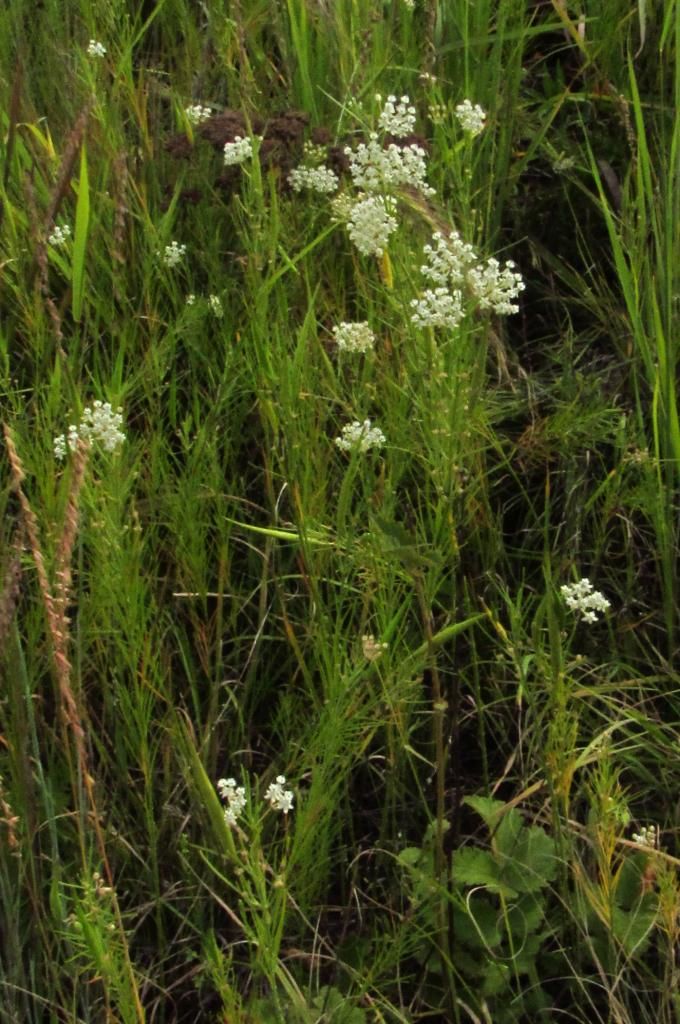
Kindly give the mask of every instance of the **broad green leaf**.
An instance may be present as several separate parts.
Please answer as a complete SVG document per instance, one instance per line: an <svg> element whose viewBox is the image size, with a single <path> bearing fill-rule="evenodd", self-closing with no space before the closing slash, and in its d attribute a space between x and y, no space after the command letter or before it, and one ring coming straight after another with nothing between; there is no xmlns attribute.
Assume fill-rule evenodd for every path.
<svg viewBox="0 0 680 1024"><path fill-rule="evenodd" d="M647 947L652 929L657 916L657 900L655 894L651 892L644 895L636 907L629 911L625 911L618 907L614 907L612 918L613 932L616 939L620 942L628 956L641 953Z"/></svg>
<svg viewBox="0 0 680 1024"><path fill-rule="evenodd" d="M463 802L471 807L481 816L491 833L495 829L505 806L504 802L490 797L478 796L470 796L464 798Z"/></svg>
<svg viewBox="0 0 680 1024"><path fill-rule="evenodd" d="M456 906L453 910L453 931L456 942L460 942L475 950L488 951L500 946L502 940L501 929L502 919L497 906L493 906L489 899L482 893L474 893L466 899L464 908Z"/></svg>
<svg viewBox="0 0 680 1024"><path fill-rule="evenodd" d="M556 876L557 866L553 841L540 827L532 827L523 830L515 845L512 855L506 858L501 874L504 882L519 892L528 893L537 891L546 886Z"/></svg>
<svg viewBox="0 0 680 1024"><path fill-rule="evenodd" d="M518 891L501 879L501 869L492 854L486 851L467 847L453 853L452 874L455 885L482 886L493 892L501 894L507 897L514 897Z"/></svg>
<svg viewBox="0 0 680 1024"><path fill-rule="evenodd" d="M397 857L398 862L403 866L407 868L413 868L419 866L423 857L423 850L419 847L408 847L401 850Z"/></svg>

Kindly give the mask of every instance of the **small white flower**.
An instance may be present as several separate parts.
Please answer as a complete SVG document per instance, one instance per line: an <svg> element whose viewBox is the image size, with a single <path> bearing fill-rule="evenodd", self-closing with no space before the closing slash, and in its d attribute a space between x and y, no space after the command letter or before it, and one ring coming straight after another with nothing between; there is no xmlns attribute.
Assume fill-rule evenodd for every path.
<svg viewBox="0 0 680 1024"><path fill-rule="evenodd" d="M169 245L166 245L162 253L158 250L157 254L165 265L170 268L174 268L180 263L186 253L186 245L177 243L174 239Z"/></svg>
<svg viewBox="0 0 680 1024"><path fill-rule="evenodd" d="M217 295L209 295L209 303L211 310L216 317L220 319L224 316L224 312L222 303L220 299Z"/></svg>
<svg viewBox="0 0 680 1024"><path fill-rule="evenodd" d="M428 115L432 123L436 125L443 123L447 116L448 112L446 105L438 102L428 105Z"/></svg>
<svg viewBox="0 0 680 1024"><path fill-rule="evenodd" d="M469 99L465 99L464 101L456 106L455 111L456 116L463 130L474 137L479 134L484 130L486 123L486 113L479 104L473 105Z"/></svg>
<svg viewBox="0 0 680 1024"><path fill-rule="evenodd" d="M318 166L324 163L327 153L327 146L315 143L310 140L306 140L303 144L303 155L307 166Z"/></svg>
<svg viewBox="0 0 680 1024"><path fill-rule="evenodd" d="M497 259L492 258L487 261L486 266L479 266L470 268L467 273L467 280L472 292L479 302L480 309L491 309L500 315L507 315L518 312L519 306L510 301L518 296L521 291L525 289L525 285L520 274L514 271L514 261L508 261L502 268Z"/></svg>
<svg viewBox="0 0 680 1024"><path fill-rule="evenodd" d="M397 206L389 197L379 196L369 196L362 198L352 206L348 223L348 235L363 255L375 255L379 257L383 255L390 235L398 228L398 222L393 215Z"/></svg>
<svg viewBox="0 0 680 1024"><path fill-rule="evenodd" d="M97 400L93 402L92 406L84 409L79 428L79 436L102 447L104 451L113 452L126 440L126 435L121 429L123 419L121 407L114 411L110 403Z"/></svg>
<svg viewBox="0 0 680 1024"><path fill-rule="evenodd" d="M344 451L351 451L357 449L362 453L366 453L372 448L381 448L386 442L385 434L378 428L372 427L370 419L366 419L362 422L356 421L345 425L342 429L341 435L335 439L336 446Z"/></svg>
<svg viewBox="0 0 680 1024"><path fill-rule="evenodd" d="M588 578L583 578L577 583L564 585L559 589L569 609L580 613L585 622L592 623L597 621L597 613L606 611L610 606L610 602L598 591L594 591L593 587Z"/></svg>
<svg viewBox="0 0 680 1024"><path fill-rule="evenodd" d="M292 791L284 789L286 782L285 776L279 775L274 783L270 784L265 793L265 798L270 804L273 809L281 811L285 816L292 809L294 796Z"/></svg>
<svg viewBox="0 0 680 1024"><path fill-rule="evenodd" d="M87 49L88 55L100 58L104 57L107 51L101 42L94 39L90 39Z"/></svg>
<svg viewBox="0 0 680 1024"><path fill-rule="evenodd" d="M67 451L67 447L65 435L62 434L55 437L53 442L54 456L60 461L65 458Z"/></svg>
<svg viewBox="0 0 680 1024"><path fill-rule="evenodd" d="M188 306L192 306L194 305L196 301L196 297L194 293L191 293L187 295L186 300L186 305Z"/></svg>
<svg viewBox="0 0 680 1024"><path fill-rule="evenodd" d="M651 849L658 849L659 845L659 829L658 825L642 826L640 833L633 833L632 838L633 842Z"/></svg>
<svg viewBox="0 0 680 1024"><path fill-rule="evenodd" d="M432 245L425 245L423 250L427 263L420 268L423 275L434 283L441 286L448 284L458 285L463 282L468 268L476 263L478 258L473 246L468 243L463 242L458 232L452 231L447 238L440 231L433 234Z"/></svg>
<svg viewBox="0 0 680 1024"><path fill-rule="evenodd" d="M70 424L67 434L55 437L53 444L55 457L60 460L64 459L68 451L75 452L80 439L100 447L107 452L114 452L126 439L126 434L121 430L122 422L122 409L113 410L109 402L94 401L91 407L85 407L79 424Z"/></svg>
<svg viewBox="0 0 680 1024"><path fill-rule="evenodd" d="M450 292L447 287L441 286L434 289L427 289L420 298L411 300L410 305L413 310L411 321L418 327L442 327L455 328L463 318L462 293L457 290Z"/></svg>
<svg viewBox="0 0 680 1024"><path fill-rule="evenodd" d="M185 108L185 114L189 122L194 125L199 125L208 119L213 115L211 109L195 103L194 105L190 105Z"/></svg>
<svg viewBox="0 0 680 1024"><path fill-rule="evenodd" d="M232 166L240 164L253 156L253 146L251 138L246 138L236 135L233 142L229 142L224 145L224 164L227 166Z"/></svg>
<svg viewBox="0 0 680 1024"><path fill-rule="evenodd" d="M342 322L332 329L335 341L339 350L355 353L364 353L372 349L375 343L375 336L368 323L369 322Z"/></svg>
<svg viewBox="0 0 680 1024"><path fill-rule="evenodd" d="M295 192L299 192L304 188L308 188L321 194L329 194L337 190L339 186L339 180L336 174L329 168L325 166L313 167L301 166L292 170L288 176L288 181Z"/></svg>
<svg viewBox="0 0 680 1024"><path fill-rule="evenodd" d="M362 651L364 656L369 662L373 662L379 659L390 646L385 642L377 642L373 634L362 635Z"/></svg>
<svg viewBox="0 0 680 1024"><path fill-rule="evenodd" d="M409 97L404 94L398 102L394 95L389 95L379 117L378 124L382 130L396 137L403 137L412 133L415 127L416 113L415 107L411 105Z"/></svg>
<svg viewBox="0 0 680 1024"><path fill-rule="evenodd" d="M369 193L385 193L405 185L418 189L425 196L433 195L435 191L426 183L426 153L421 147L414 143L407 146L400 146L393 143L384 148L376 133L371 133L368 143L360 143L354 151L348 146L344 151L349 158L351 175L355 186Z"/></svg>
<svg viewBox="0 0 680 1024"><path fill-rule="evenodd" d="M60 247L66 244L71 235L71 228L68 224L61 226L54 226L52 231L48 237L47 240L50 245L56 247Z"/></svg>
<svg viewBox="0 0 680 1024"><path fill-rule="evenodd" d="M410 302L415 311L412 320L419 326L454 326L462 319L463 285L476 300L480 309L491 309L499 315L506 315L517 312L519 307L511 301L525 288L521 275L514 270L514 263L510 260L503 266L493 258L482 264L473 246L463 241L457 232L452 231L447 238L439 231L433 235L432 244L424 246L425 264L420 267L423 276L438 286L431 290L426 291L420 299Z"/></svg>
<svg viewBox="0 0 680 1024"><path fill-rule="evenodd" d="M346 223L350 219L355 202L349 194L344 192L333 198L330 202L331 213L334 219Z"/></svg>
<svg viewBox="0 0 680 1024"><path fill-rule="evenodd" d="M230 778L217 780L216 787L222 800L226 802L227 806L224 811L225 820L230 827L234 827L237 823L237 819L242 813L246 805L246 796L244 787L238 786L235 779Z"/></svg>

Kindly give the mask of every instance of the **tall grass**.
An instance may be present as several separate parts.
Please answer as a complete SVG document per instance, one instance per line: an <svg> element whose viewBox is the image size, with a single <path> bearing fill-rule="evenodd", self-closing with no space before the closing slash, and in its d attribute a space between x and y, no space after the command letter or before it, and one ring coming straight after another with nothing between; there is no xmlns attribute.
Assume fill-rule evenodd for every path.
<svg viewBox="0 0 680 1024"><path fill-rule="evenodd" d="M5 443L1 483L0 885L5 941L0 951L0 1020L11 1022L370 1021L679 1021L677 952L680 899L677 874L677 467L678 127L680 6L616 0L595 13L559 2L286 2L74 4L8 2L0 14L0 372ZM291 191L286 179L311 137L341 149L365 139L382 107L375 94L412 97L434 196L401 189L397 229L383 258L361 256L326 197ZM423 245L454 229L483 255L516 260L527 286L515 316L470 311L455 329L417 328L410 301L422 292ZM241 113L257 154L232 175L184 111L193 102ZM117 452L82 445L60 462L53 445L96 399L123 409L127 439ZM568 609L561 588L587 576L611 606L593 625ZM345 453L334 443L346 423L369 419L385 433L382 450ZM344 321L368 321L377 341L365 356L338 351L331 328ZM488 125L476 139L462 132L454 108L466 98L486 109ZM244 791L243 815L230 827L215 784L231 776ZM280 774L293 794L293 809L282 815L266 797ZM187 248L176 267L162 259L173 239ZM65 246L47 242L55 224L73 228ZM103 58L86 52L91 37L107 47ZM655 847L641 829L659 826Z"/></svg>

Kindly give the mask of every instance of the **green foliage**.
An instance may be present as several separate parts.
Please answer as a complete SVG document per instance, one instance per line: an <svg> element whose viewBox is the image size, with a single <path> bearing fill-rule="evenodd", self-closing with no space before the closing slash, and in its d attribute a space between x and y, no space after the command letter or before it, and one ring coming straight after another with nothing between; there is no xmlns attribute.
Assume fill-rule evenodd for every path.
<svg viewBox="0 0 680 1024"><path fill-rule="evenodd" d="M548 922L548 891L557 874L555 843L542 827L525 825L519 812L492 798L470 797L465 800L482 818L489 831L489 849L467 846L454 851L451 861L450 880L446 896L450 906L454 963L469 996L479 1013L485 1004L496 1020L517 1020L517 1011L509 1008L519 1000L523 1011L537 1012L549 1005L539 983L554 930ZM398 860L410 879L412 898L423 918L425 932L434 936L434 907L440 895L434 876L432 851L427 846L406 848L399 853ZM423 950L423 963L430 970L441 970L441 963ZM530 994L524 1000L523 993L527 974L531 982Z"/></svg>
<svg viewBox="0 0 680 1024"><path fill-rule="evenodd" d="M0 417L7 433L0 468L0 857L0 1020L188 1024L199 1019L344 1024L553 1020L678 1023L677 829L679 412L678 405L680 2L621 0L590 6L517 0L276 0L144 0L143 4L10 0L0 6ZM378 93L411 96L434 196L404 183L395 195L399 225L381 259L360 254L326 197L290 190L286 176L313 139L341 172L345 146L356 146L378 122ZM515 259L527 284L519 314L502 318L470 305L456 328L416 328L410 303L423 292L422 248L434 232L455 230L485 258ZM123 407L127 440L120 450L56 459L53 442L96 400ZM185 109L196 102L257 127L259 158L232 173L223 166L219 122L190 126ZM608 598L611 612L590 624L564 606L559 587L585 576ZM333 443L346 423L369 418L386 434L383 449L349 457ZM365 355L338 352L331 329L343 321L368 321L377 342ZM248 783L246 809L237 829L228 824L214 786L221 775ZM487 128L475 139L461 132L454 108L466 97L487 110ZM278 817L263 795L280 773L295 792L294 810ZM661 850L630 849L630 819L661 826ZM158 256L175 239L187 252L174 268ZM46 243L55 223L72 229L63 247ZM88 54L90 37L105 45L103 57ZM345 171L340 193L356 196Z"/></svg>

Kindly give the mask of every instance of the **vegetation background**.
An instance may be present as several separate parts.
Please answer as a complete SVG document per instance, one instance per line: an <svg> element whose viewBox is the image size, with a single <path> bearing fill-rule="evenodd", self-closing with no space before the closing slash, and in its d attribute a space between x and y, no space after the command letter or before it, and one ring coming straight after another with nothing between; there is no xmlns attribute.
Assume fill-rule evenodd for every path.
<svg viewBox="0 0 680 1024"><path fill-rule="evenodd" d="M680 435L677 405L680 280L680 4L675 0L230 0L135 2L5 0L0 13L0 413L6 432L1 481L0 702L0 1019L4 1022L270 1022L680 1022L678 837L680 791L677 568ZM322 196L291 192L286 179L311 137L341 155L377 122L376 93L411 96L436 195L426 200L404 188L387 259L361 256ZM434 230L456 230L483 255L515 260L527 284L515 316L469 313L455 331L415 328L408 302L419 293L422 249ZM60 462L52 444L96 400L122 407L126 442L114 454L80 449ZM592 625L567 608L559 588L585 576L607 597L611 609ZM345 423L369 417L386 435L382 450L346 455L333 443ZM225 171L220 147L237 125L263 136L261 158ZM338 353L331 329L342 321L368 321L378 340L366 356ZM247 801L237 829L226 824L215 783L233 776ZM468 97L487 111L487 128L473 139L460 130L454 107ZM264 795L279 774L295 795L291 813L276 813ZM184 109L199 102L225 119L192 126ZM173 239L187 248L177 266L166 267L162 255ZM73 228L63 246L47 243L56 224Z"/></svg>

